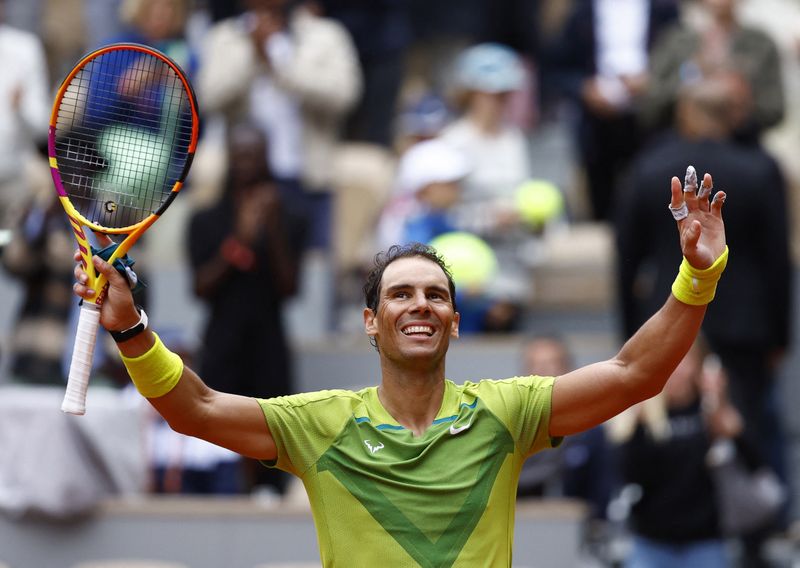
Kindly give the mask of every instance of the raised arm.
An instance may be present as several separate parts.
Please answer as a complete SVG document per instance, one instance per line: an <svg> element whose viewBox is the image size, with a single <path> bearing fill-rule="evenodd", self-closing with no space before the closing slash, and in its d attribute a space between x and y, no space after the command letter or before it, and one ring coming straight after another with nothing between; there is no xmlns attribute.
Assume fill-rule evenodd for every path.
<svg viewBox="0 0 800 568"><path fill-rule="evenodd" d="M617 355L611 359L586 366L557 378L553 390L550 436L562 436L577 433L598 425L634 404L657 394L695 340L720 273L727 257L724 228L721 211L726 195L720 191L709 201L712 188L712 177L707 173L701 186L687 173L687 182L683 189L677 176L672 178L670 207L677 221L684 261L671 294L662 308L643 325L623 346Z"/></svg>
<svg viewBox="0 0 800 568"><path fill-rule="evenodd" d="M259 404L255 399L216 391L205 385L199 377L164 347L149 328L128 340L117 344L132 378L138 388L175 431L203 439L251 458L270 460L277 458L276 447ZM108 294L101 309L101 325L108 330L126 330L136 325L140 317L134 305L127 281L110 265L95 255L93 261L96 269L107 276L109 284ZM86 280L83 270L77 266L75 292L82 297L87 297L89 291L84 284Z"/></svg>

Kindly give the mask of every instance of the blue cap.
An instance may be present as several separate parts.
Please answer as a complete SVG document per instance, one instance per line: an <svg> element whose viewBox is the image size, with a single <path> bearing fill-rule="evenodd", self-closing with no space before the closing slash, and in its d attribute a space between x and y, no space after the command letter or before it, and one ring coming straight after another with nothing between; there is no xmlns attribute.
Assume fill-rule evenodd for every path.
<svg viewBox="0 0 800 568"><path fill-rule="evenodd" d="M482 43L469 48L461 54L457 60L455 78L459 87L470 90L492 93L498 93L518 90L523 86L524 76L524 71L521 60L515 51L503 45L495 43Z"/></svg>

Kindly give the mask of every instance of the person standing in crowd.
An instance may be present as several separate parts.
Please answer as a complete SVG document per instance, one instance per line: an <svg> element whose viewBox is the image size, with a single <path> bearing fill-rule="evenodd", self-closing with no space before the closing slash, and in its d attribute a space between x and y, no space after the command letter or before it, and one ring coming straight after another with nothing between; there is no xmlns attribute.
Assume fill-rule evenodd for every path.
<svg viewBox="0 0 800 568"><path fill-rule="evenodd" d="M732 140L734 101L730 91L731 82L726 71L682 87L677 101L675 130L637 157L627 181L620 189L616 220L617 278L624 337L629 337L658 307L658 298L670 288L669 268L676 258L667 239L662 238L661 206L654 202L649 183L679 170L689 155L698 157L696 167L715 172L715 178L737 201L726 212L731 222L728 238L738 252L736 261L730 263L727 287L718 294L704 321L703 331L711 347L729 373L730 400L742 415L750 445L761 449L765 459L784 482L789 482L786 441L777 391L777 375L780 359L790 344L793 312L792 278L786 184L776 161L758 146L740 144ZM757 558L763 537L749 548ZM764 231L752 232L753 223L763 224Z"/></svg>
<svg viewBox="0 0 800 568"><path fill-rule="evenodd" d="M32 191L24 175L26 161L35 156L37 147L43 147L46 139L50 110L48 73L43 45L36 35L10 26L5 23L4 11L8 0L0 0L0 67L4 70L0 76L0 148L4 148L0 155L0 231L10 231L22 211L27 197Z"/></svg>
<svg viewBox="0 0 800 568"><path fill-rule="evenodd" d="M216 204L195 214L190 221L188 241L195 294L208 304L209 310L198 366L210 386L245 396L281 396L293 392L291 352L283 321L283 305L298 288L299 255L303 240L304 223L286 211L266 159L267 149L263 132L253 124L233 124L229 130L228 156L229 166L226 187ZM258 468L258 478L247 482L248 486L268 484L281 493L284 489L284 477ZM254 473L251 466L246 473Z"/></svg>
<svg viewBox="0 0 800 568"><path fill-rule="evenodd" d="M673 123L675 106L681 87L710 75L728 70L737 72L729 75L730 85L732 133L736 139L745 142L758 143L762 133L782 120L785 108L785 99L780 57L776 44L764 31L740 23L736 9L737 0L701 0L699 17L685 25L675 26L665 32L652 51L648 87L641 101L640 112L643 123L650 129L665 129Z"/></svg>
<svg viewBox="0 0 800 568"><path fill-rule="evenodd" d="M269 167L280 184L288 206L298 211L310 211L309 247L327 250L331 235L331 176L334 151L340 139L340 130L346 117L357 102L362 86L362 78L356 51L350 36L342 24L321 15L321 3L307 1L290 3L286 0L246 0L246 11L239 16L221 21L209 30L196 85L200 106L207 115L221 114L228 120L250 120L262 130L269 141Z"/></svg>
<svg viewBox="0 0 800 568"><path fill-rule="evenodd" d="M615 189L625 169L642 143L636 108L647 84L650 52L661 33L678 19L678 4L676 0L577 0L561 31L548 41L542 52L543 81L573 103L578 111L575 134L580 163L584 171L592 219L607 221L612 218L612 205Z"/></svg>

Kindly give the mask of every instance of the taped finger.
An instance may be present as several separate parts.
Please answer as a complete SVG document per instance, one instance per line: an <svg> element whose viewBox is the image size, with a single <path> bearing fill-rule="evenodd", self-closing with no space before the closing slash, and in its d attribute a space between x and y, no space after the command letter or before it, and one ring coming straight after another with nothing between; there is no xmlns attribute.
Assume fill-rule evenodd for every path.
<svg viewBox="0 0 800 568"><path fill-rule="evenodd" d="M699 190L698 195L699 198L708 198L713 190L713 183L709 183L707 187L704 179Z"/></svg>
<svg viewBox="0 0 800 568"><path fill-rule="evenodd" d="M689 213L687 205L684 201L680 206L675 207L670 204L668 207L673 217L677 221L687 218Z"/></svg>
<svg viewBox="0 0 800 568"><path fill-rule="evenodd" d="M698 181L696 169L691 164L687 168L684 182L683 193L694 192L697 190L698 185Z"/></svg>

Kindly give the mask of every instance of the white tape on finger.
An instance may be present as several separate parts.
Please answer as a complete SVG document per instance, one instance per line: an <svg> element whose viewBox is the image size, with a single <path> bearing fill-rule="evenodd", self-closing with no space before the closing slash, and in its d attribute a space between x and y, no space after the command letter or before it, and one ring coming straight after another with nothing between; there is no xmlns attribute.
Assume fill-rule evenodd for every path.
<svg viewBox="0 0 800 568"><path fill-rule="evenodd" d="M689 213L688 208L684 201L680 206L674 207L670 204L668 207L673 217L677 222L687 217Z"/></svg>
<svg viewBox="0 0 800 568"><path fill-rule="evenodd" d="M683 189L684 192L692 192L696 191L698 184L698 180L696 171L693 165L689 165L687 168L685 178L685 183Z"/></svg>

